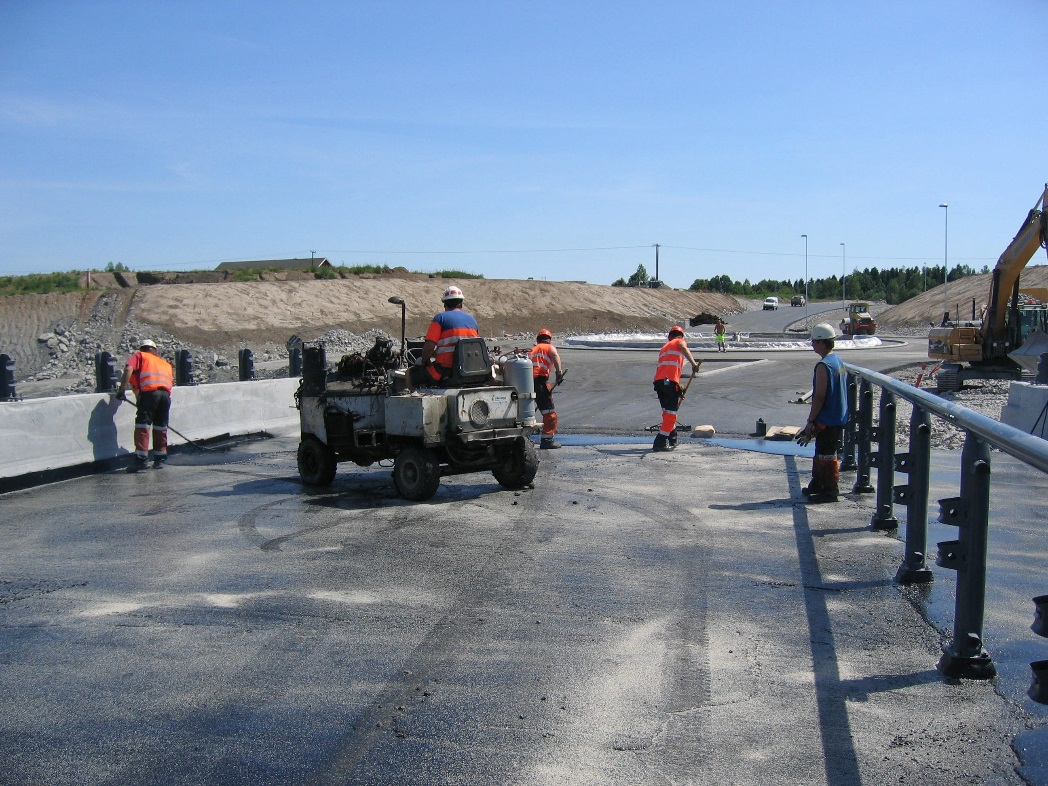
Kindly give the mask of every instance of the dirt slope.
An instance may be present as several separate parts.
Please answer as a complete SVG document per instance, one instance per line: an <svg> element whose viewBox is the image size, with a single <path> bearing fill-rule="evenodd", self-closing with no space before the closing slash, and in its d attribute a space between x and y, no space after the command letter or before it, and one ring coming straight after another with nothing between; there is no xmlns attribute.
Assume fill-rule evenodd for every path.
<svg viewBox="0 0 1048 786"><path fill-rule="evenodd" d="M652 290L557 282L505 280L431 280L427 277L399 278L377 277L347 280L232 283L219 285L180 284L139 288L132 312L136 319L201 344L222 344L242 340L284 340L293 333L307 339L337 326L359 333L375 327L399 335L401 308L388 302L389 296L403 297L407 305L407 331L410 336L423 334L434 313L441 309L440 296L445 286L456 283L466 294L466 305L487 336L534 332L544 326L557 333L630 329L664 329L699 312L730 313L740 309L736 299L727 296L668 290Z"/></svg>
<svg viewBox="0 0 1048 786"><path fill-rule="evenodd" d="M559 336L571 333L619 330L663 330L700 312L729 315L742 309L734 297L664 289L650 290L567 282L430 279L427 275L400 274L335 280L294 280L239 283L175 283L78 293L0 298L0 350L14 357L20 377L36 371L52 357L39 337L69 325L103 321L112 322L110 351L117 347L125 318L157 329L188 343L234 354L237 346L283 345L292 334L308 340L336 327L360 334L374 327L399 336L402 309L387 300L396 294L407 303L407 332L410 337L423 334L435 312L441 309L440 294L452 282L466 293L467 309L477 317L484 335L497 338L504 335L533 334L544 326Z"/></svg>
<svg viewBox="0 0 1048 786"><path fill-rule="evenodd" d="M884 311L876 316L879 328L886 331L917 324L940 324L945 307L944 300L944 286L941 284L921 295ZM972 302L975 301L975 313L978 318L980 309L988 300L992 274L988 273L968 277L948 284L946 291L949 309L955 318L959 312L961 319L970 319L972 315ZM1021 276L1021 288L1034 287L1048 288L1048 264L1025 268Z"/></svg>

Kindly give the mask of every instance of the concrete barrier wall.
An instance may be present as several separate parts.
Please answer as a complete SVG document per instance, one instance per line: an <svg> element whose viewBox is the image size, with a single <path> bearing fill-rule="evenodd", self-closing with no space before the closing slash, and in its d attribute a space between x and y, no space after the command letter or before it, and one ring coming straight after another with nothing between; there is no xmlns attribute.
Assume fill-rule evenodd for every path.
<svg viewBox="0 0 1048 786"><path fill-rule="evenodd" d="M1001 411L1001 422L1025 432L1043 438L1048 438L1048 390L1048 386L1021 382L1014 382L1010 384L1008 404Z"/></svg>
<svg viewBox="0 0 1048 786"><path fill-rule="evenodd" d="M115 402L109 394L82 394L49 398L0 403L0 478L13 478L28 474L73 467L120 457L133 451L135 404ZM297 427L298 413L294 406L294 392L301 381L297 378L174 387L170 425L192 440L201 440L225 434L236 435ZM170 430L169 445L183 444L187 441Z"/></svg>

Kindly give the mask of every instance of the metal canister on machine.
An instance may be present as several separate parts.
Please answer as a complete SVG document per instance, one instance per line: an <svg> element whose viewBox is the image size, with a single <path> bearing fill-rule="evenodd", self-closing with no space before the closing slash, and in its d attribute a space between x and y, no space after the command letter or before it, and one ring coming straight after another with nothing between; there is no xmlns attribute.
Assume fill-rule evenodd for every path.
<svg viewBox="0 0 1048 786"><path fill-rule="evenodd" d="M518 411L521 421L526 424L537 422L536 415L536 405L534 387L533 363L526 355L522 357L517 355L503 355L498 359L504 384L516 388L519 400Z"/></svg>

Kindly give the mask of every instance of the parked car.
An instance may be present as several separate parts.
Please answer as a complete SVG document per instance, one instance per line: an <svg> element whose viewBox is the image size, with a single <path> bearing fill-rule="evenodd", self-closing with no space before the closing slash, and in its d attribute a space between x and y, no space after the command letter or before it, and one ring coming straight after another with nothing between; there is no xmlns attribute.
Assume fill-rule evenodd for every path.
<svg viewBox="0 0 1048 786"><path fill-rule="evenodd" d="M779 301L778 297L772 296L766 298L763 304L763 310L777 310L779 307Z"/></svg>
<svg viewBox="0 0 1048 786"><path fill-rule="evenodd" d="M795 307L799 306L804 307L806 302L804 295L794 295L791 300L791 307Z"/></svg>

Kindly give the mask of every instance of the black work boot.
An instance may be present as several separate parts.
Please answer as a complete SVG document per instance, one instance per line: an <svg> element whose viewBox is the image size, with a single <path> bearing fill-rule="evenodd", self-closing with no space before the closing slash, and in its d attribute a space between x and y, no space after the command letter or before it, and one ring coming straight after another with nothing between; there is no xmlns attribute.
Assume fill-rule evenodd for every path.
<svg viewBox="0 0 1048 786"><path fill-rule="evenodd" d="M678 444L678 433L675 427L669 436L667 441L669 449L675 449Z"/></svg>
<svg viewBox="0 0 1048 786"><path fill-rule="evenodd" d="M127 468L127 473L136 473L148 467L148 460L146 457L136 456L132 459L132 463Z"/></svg>
<svg viewBox="0 0 1048 786"><path fill-rule="evenodd" d="M665 452L673 449L669 446L667 436L662 434L658 434L655 439L652 448L653 452Z"/></svg>
<svg viewBox="0 0 1048 786"><path fill-rule="evenodd" d="M838 494L832 493L830 491L822 490L821 491L813 492L807 495L806 502L809 504L813 504L834 503L838 502Z"/></svg>
<svg viewBox="0 0 1048 786"><path fill-rule="evenodd" d="M562 447L561 443L555 441L553 436L543 436L540 441L539 449L556 449Z"/></svg>

